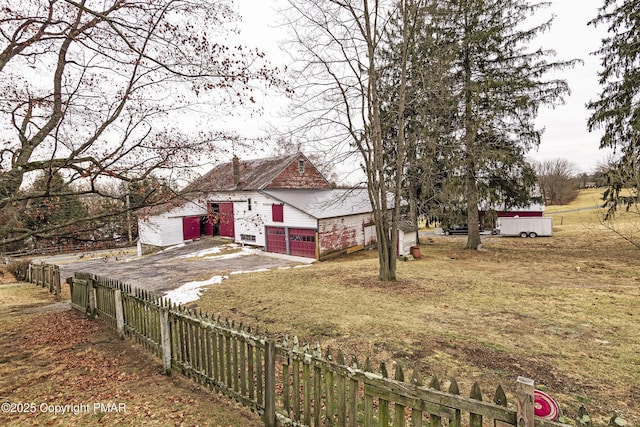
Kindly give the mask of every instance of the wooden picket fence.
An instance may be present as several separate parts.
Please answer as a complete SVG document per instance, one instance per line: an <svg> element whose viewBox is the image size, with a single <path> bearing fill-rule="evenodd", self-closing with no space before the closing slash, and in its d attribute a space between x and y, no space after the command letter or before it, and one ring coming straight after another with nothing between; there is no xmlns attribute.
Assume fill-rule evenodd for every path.
<svg viewBox="0 0 640 427"><path fill-rule="evenodd" d="M59 266L45 263L37 264L29 264L26 276L26 280L39 286L50 289L48 290L55 295L61 295L60 271Z"/></svg>
<svg viewBox="0 0 640 427"><path fill-rule="evenodd" d="M296 337L284 337L279 344L258 331L173 304L167 299L117 281L83 273L75 273L72 285L72 307L92 318L97 317L118 330L121 337L129 336L161 358L165 372L178 371L201 384L209 386L233 398L261 414L266 426L374 426L413 427L428 426L559 427L567 425L534 417L534 382L525 378L518 378L512 406L508 404L506 393L500 386L487 402L476 382L467 397L461 396L457 382L453 379L446 391L441 391L441 382L436 376L425 382L417 369L409 377L400 365L395 365L392 373L383 362L376 372L368 359L362 364L355 358L347 362L342 352L322 351L320 345L301 345ZM582 407L574 424L580 427L593 427L592 420ZM625 425L615 413L608 426Z"/></svg>

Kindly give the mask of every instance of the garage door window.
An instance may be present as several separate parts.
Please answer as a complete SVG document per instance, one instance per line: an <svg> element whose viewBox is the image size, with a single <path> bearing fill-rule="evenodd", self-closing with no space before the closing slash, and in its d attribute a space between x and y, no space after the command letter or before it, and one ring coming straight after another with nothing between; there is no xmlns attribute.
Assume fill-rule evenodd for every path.
<svg viewBox="0 0 640 427"><path fill-rule="evenodd" d="M315 242L315 235L308 235L294 234L290 234L290 240L292 241L305 242Z"/></svg>

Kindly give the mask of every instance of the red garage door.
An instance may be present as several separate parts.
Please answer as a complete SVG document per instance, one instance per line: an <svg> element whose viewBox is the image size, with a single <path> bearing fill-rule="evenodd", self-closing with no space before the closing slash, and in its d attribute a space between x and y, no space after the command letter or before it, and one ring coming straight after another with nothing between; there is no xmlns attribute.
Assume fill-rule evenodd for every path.
<svg viewBox="0 0 640 427"><path fill-rule="evenodd" d="M316 258L316 234L315 230L307 229L289 229L289 235L290 255L313 258Z"/></svg>
<svg viewBox="0 0 640 427"><path fill-rule="evenodd" d="M268 252L285 254L287 253L286 246L285 229L282 227L266 227L267 247Z"/></svg>
<svg viewBox="0 0 640 427"><path fill-rule="evenodd" d="M200 216L192 216L190 217L183 217L183 240L189 240L196 239L200 238Z"/></svg>

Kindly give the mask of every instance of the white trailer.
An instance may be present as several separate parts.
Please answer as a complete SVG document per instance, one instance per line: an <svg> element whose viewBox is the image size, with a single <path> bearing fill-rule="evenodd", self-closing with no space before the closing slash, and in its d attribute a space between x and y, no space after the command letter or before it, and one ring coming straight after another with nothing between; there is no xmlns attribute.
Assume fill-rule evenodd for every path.
<svg viewBox="0 0 640 427"><path fill-rule="evenodd" d="M528 237L534 238L540 236L552 236L552 217L502 217L497 219L495 234L506 236L519 236L523 238Z"/></svg>

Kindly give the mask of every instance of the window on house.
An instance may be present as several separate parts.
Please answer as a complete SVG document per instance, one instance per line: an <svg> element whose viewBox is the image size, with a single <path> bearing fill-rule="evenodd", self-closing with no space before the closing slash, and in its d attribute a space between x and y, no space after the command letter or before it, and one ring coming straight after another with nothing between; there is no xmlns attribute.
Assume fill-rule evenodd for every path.
<svg viewBox="0 0 640 427"><path fill-rule="evenodd" d="M305 167L305 163L304 160L299 160L298 163L299 172L300 174L304 174Z"/></svg>
<svg viewBox="0 0 640 427"><path fill-rule="evenodd" d="M272 207L272 221L275 222L283 222L283 204L273 204Z"/></svg>
<svg viewBox="0 0 640 427"><path fill-rule="evenodd" d="M251 198L248 198L248 211L251 211L252 209L252 202Z"/></svg>
<svg viewBox="0 0 640 427"><path fill-rule="evenodd" d="M256 241L256 237L255 235L241 234L241 240L243 241L254 242Z"/></svg>

